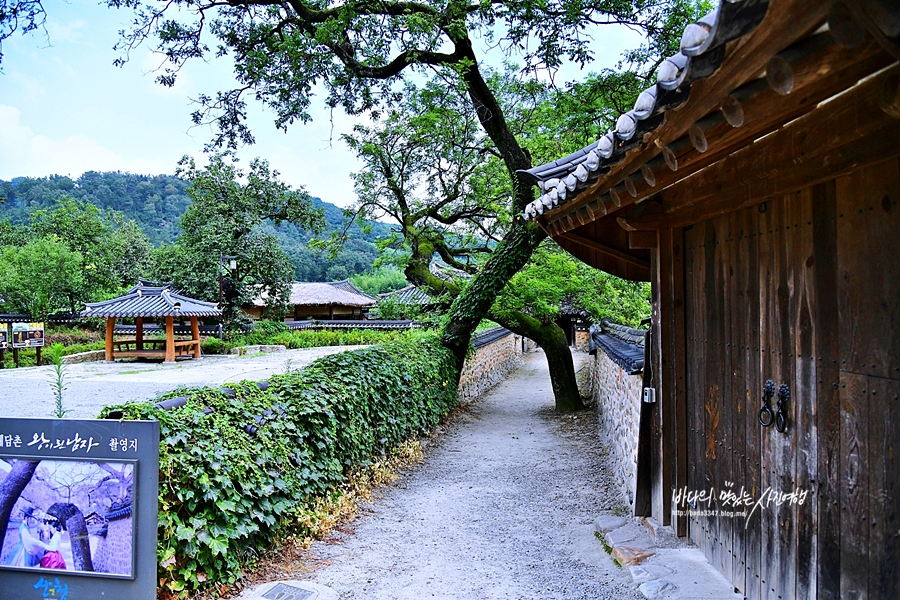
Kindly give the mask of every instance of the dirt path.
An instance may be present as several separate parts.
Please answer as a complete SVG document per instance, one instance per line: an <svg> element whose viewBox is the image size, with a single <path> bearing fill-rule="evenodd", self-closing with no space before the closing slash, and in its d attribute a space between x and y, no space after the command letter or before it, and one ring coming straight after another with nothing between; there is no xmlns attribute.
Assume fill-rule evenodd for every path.
<svg viewBox="0 0 900 600"><path fill-rule="evenodd" d="M345 533L313 546L310 553L317 567L306 579L335 589L342 598L397 600L428 598L469 599L620 599L641 598L627 573L614 565L594 535L593 518L618 507L621 501L611 492L610 477L604 466L593 413L565 416L554 415L546 362L542 353L528 354L525 366L471 406L451 430L428 449L425 463L405 474L395 486L387 489Z"/></svg>

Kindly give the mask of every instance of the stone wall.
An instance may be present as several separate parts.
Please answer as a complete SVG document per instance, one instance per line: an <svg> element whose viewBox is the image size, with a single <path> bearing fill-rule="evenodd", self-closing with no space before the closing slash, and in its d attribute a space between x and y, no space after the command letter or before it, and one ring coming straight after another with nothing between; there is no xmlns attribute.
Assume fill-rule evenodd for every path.
<svg viewBox="0 0 900 600"><path fill-rule="evenodd" d="M106 560L106 572L116 574L132 574L132 548L133 537L132 516L110 520L105 543L107 555Z"/></svg>
<svg viewBox="0 0 900 600"><path fill-rule="evenodd" d="M467 359L460 377L459 392L460 403L465 403L472 400L507 377L510 372L523 364L523 340L521 336L510 333L503 337L476 348L476 353ZM529 347L527 338L524 345L526 352Z"/></svg>
<svg viewBox="0 0 900 600"><path fill-rule="evenodd" d="M575 342L574 346L577 351L582 352L587 352L589 345L589 332L585 329L577 329L575 335Z"/></svg>
<svg viewBox="0 0 900 600"><path fill-rule="evenodd" d="M602 441L609 447L615 474L615 479L630 508L633 509L636 483L637 450L642 389L641 375L630 375L612 360L602 349L598 349L591 363L591 382L592 396L598 407L599 425Z"/></svg>

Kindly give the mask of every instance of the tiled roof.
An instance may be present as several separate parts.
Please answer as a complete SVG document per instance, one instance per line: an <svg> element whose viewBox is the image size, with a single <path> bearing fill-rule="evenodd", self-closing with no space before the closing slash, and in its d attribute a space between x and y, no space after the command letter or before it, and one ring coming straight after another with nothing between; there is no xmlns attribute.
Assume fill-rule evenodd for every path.
<svg viewBox="0 0 900 600"><path fill-rule="evenodd" d="M414 284L409 285L396 291L379 294L379 299L384 299L389 298L404 304L415 304L425 306L434 304L438 301L425 291L421 289ZM471 274L444 264L432 263L429 266L430 272L437 277L445 281L452 282L456 279L471 279Z"/></svg>
<svg viewBox="0 0 900 600"><path fill-rule="evenodd" d="M165 317L169 316L204 317L221 317L221 311L215 304L194 299L172 291L169 285L157 286L146 285L141 281L124 295L107 301L86 304L85 310L80 313L80 317Z"/></svg>
<svg viewBox="0 0 900 600"><path fill-rule="evenodd" d="M666 112L684 104L688 99L691 84L714 73L724 58L726 42L750 33L762 20L770 3L751 0L719 0L719 7L685 29L681 42L681 52L663 61L657 72L657 83L640 93L633 109L618 117L615 129L602 136L598 141L561 159L520 172L538 186L542 192L541 196L526 207L523 217L528 220L574 200L584 188L610 170L611 166L621 161L629 150L641 145L644 134L657 128L663 123ZM619 186L587 208L587 212L605 214L621 205L621 197L626 193L635 196L634 183L627 179ZM652 168L668 164L672 169L673 149L667 147L642 170L643 178L652 179Z"/></svg>
<svg viewBox="0 0 900 600"><path fill-rule="evenodd" d="M479 348L485 346L505 337L513 334L513 332L501 326L498 326L476 334L472 338L472 343L475 348Z"/></svg>
<svg viewBox="0 0 900 600"><path fill-rule="evenodd" d="M368 298L373 301L377 301L377 297L363 291L351 283L349 279L333 282L326 282L330 285L340 290L362 296Z"/></svg>
<svg viewBox="0 0 900 600"><path fill-rule="evenodd" d="M614 323L608 319L603 319L600 325L591 325L589 345L591 355L595 353L597 348L601 349L618 365L629 374L635 374L643 371L644 359L644 342L646 330L635 329Z"/></svg>
<svg viewBox="0 0 900 600"><path fill-rule="evenodd" d="M399 303L406 304L427 305L434 304L435 300L425 292L414 285L410 284L404 288L390 292L379 294L379 299L391 299Z"/></svg>

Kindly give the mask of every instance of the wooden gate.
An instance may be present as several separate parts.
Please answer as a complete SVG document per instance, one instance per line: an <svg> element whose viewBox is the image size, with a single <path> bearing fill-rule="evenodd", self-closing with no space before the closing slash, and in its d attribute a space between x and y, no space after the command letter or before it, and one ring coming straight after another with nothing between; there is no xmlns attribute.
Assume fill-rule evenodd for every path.
<svg viewBox="0 0 900 600"><path fill-rule="evenodd" d="M695 500L689 523L690 537L747 598L898 598L900 553L900 460L900 303L900 163L895 159L684 229L685 323L688 490L715 495L716 501ZM765 381L772 380L776 393L769 403L776 411L780 385L785 384L791 396L783 402L787 431L761 426L758 419ZM722 497L729 492L750 505L730 506ZM746 511L747 516L732 516L728 511Z"/></svg>

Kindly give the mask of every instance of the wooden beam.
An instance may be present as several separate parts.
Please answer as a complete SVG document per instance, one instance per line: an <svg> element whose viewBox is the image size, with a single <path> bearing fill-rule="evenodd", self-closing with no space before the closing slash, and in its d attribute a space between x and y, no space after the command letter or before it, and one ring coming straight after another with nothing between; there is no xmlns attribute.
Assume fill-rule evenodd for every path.
<svg viewBox="0 0 900 600"><path fill-rule="evenodd" d="M782 97L770 88L762 91L743 104L745 125L735 128L723 121L704 131L709 145L706 153L698 153L690 143L677 155L679 170L675 173L662 168L656 174L653 186L640 177L635 178L637 195L625 203L638 201L712 164L743 146L814 109L818 103L839 93L866 76L890 64L893 59L873 39L851 51L835 43L821 52L799 59L791 65L794 72L794 85L792 93ZM604 194L608 189L641 169L661 151L659 144L669 144L690 133L691 128L704 117L719 110L718 102L709 109L710 102L700 102L700 93L711 93L712 81L730 69L736 68L746 75L745 70L734 64L737 51L732 49L718 73L693 85L690 99L681 109L667 112L665 122L654 132L649 133L645 143L612 168L610 172L583 191L578 198L545 216L551 222ZM722 94L722 98L759 74L772 55L799 37L791 36L784 44L774 49L762 62L762 66ZM774 2L765 20L750 37L760 36L776 6ZM766 34L766 48L772 46L772 38ZM777 6L789 5L789 2L780 2ZM827 9L828 2L821 5Z"/></svg>
<svg viewBox="0 0 900 600"><path fill-rule="evenodd" d="M196 344L194 347L194 358L201 358L200 337L199 325L198 321L198 317L192 316L190 320L192 332L192 340L196 342Z"/></svg>
<svg viewBox="0 0 900 600"><path fill-rule="evenodd" d="M713 167L684 180L664 191L661 195L669 226L685 226L754 205L775 195L788 193L824 182L865 164L877 162L900 154L900 120L887 115L880 106L880 97L883 90L896 85L900 67L895 65L779 131L728 157Z"/></svg>
<svg viewBox="0 0 900 600"><path fill-rule="evenodd" d="M114 360L113 342L114 338L115 317L108 317L107 319L105 343L105 359L108 363Z"/></svg>
<svg viewBox="0 0 900 600"><path fill-rule="evenodd" d="M165 362L175 362L174 331L173 316L167 316L165 321L166 337Z"/></svg>
<svg viewBox="0 0 900 600"><path fill-rule="evenodd" d="M143 317L136 317L135 320L136 329L135 340L137 350L143 350Z"/></svg>
<svg viewBox="0 0 900 600"><path fill-rule="evenodd" d="M682 489L688 485L687 472L687 411L686 368L685 364L687 340L685 335L684 294L685 281L683 244L684 240L683 229L671 230L667 243L671 243L669 274L672 293L671 312L671 330L668 359L672 364L669 388L671 412L669 426L674 428L667 434L674 438L674 470L672 483L676 489ZM672 514L672 526L677 536L682 537L687 536L687 516Z"/></svg>
<svg viewBox="0 0 900 600"><path fill-rule="evenodd" d="M649 269L650 265L648 261L643 260L630 255L617 249L607 246L573 233L566 233L558 236L557 237L608 255L628 263L642 268Z"/></svg>
<svg viewBox="0 0 900 600"><path fill-rule="evenodd" d="M658 247L658 243L659 235L657 230L651 230L649 231L631 231L628 235L630 249L654 249Z"/></svg>

